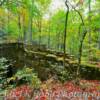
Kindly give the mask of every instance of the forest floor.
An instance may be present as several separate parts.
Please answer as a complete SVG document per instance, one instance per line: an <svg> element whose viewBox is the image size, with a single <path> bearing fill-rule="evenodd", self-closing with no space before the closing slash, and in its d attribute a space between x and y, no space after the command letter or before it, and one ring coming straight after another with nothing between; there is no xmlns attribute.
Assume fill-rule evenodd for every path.
<svg viewBox="0 0 100 100"><path fill-rule="evenodd" d="M94 80L80 80L80 85L76 85L72 82L74 81L69 81L64 83L64 84L57 82L51 79L50 79L45 82L44 81L41 85L41 88L39 89L34 90L30 87L28 85L24 85L17 87L14 89L10 90L8 94L7 95L6 100L100 100L100 81ZM14 99L15 98L17 99Z"/></svg>

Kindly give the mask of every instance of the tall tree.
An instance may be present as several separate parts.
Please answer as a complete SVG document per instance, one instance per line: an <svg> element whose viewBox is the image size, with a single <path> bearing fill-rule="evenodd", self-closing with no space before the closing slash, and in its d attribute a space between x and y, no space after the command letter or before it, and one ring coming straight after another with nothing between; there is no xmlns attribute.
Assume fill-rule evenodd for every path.
<svg viewBox="0 0 100 100"><path fill-rule="evenodd" d="M65 27L64 38L64 59L63 57L64 61L64 66L65 68L65 64L66 52L66 40L67 32L68 20L69 8L69 6L67 0L66 1L65 3L67 8L65 23Z"/></svg>
<svg viewBox="0 0 100 100"><path fill-rule="evenodd" d="M89 15L88 18L89 28L88 33L89 31L89 50L88 55L89 53L89 60L91 57L91 44L92 40L91 35L91 0L89 0L88 3L89 7L88 5L88 9L89 13L88 11Z"/></svg>

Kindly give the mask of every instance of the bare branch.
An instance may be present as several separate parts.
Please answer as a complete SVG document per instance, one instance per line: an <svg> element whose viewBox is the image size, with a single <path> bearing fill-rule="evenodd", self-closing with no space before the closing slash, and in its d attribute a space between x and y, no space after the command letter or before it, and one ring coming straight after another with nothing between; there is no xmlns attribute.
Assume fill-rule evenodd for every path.
<svg viewBox="0 0 100 100"><path fill-rule="evenodd" d="M79 11L68 1L67 1L70 5L72 8L72 10L73 8L75 12L76 11L80 17L81 21L81 23L79 27L79 34L81 33L82 35L82 38L80 39L79 50L78 62L78 66L76 74L77 77L75 78L79 78L79 73L80 75L79 70L80 72L81 61L82 51L83 43L87 33L87 30L85 28L85 24L82 16L80 12L81 11ZM84 30L83 29L82 34L81 32L81 29L83 26Z"/></svg>
<svg viewBox="0 0 100 100"><path fill-rule="evenodd" d="M80 17L82 22L83 27L85 25L84 22L83 18L80 12L68 1L68 2L71 6L73 10L74 8L74 11L76 11Z"/></svg>

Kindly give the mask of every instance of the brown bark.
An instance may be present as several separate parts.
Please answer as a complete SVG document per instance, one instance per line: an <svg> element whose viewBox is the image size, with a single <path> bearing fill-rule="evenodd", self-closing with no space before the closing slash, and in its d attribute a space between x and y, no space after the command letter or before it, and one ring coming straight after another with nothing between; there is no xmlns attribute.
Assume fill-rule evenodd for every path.
<svg viewBox="0 0 100 100"><path fill-rule="evenodd" d="M63 49L64 53L64 57L63 55L64 59L63 57L64 61L64 66L65 68L65 63L66 51L66 40L67 32L68 20L69 11L69 7L67 3L67 0L66 1L65 3L67 8L65 23L65 27L64 38L64 51Z"/></svg>
<svg viewBox="0 0 100 100"><path fill-rule="evenodd" d="M48 38L48 48L50 48L50 43L51 39L50 28L50 22L49 20L49 24L48 31L49 31Z"/></svg>
<svg viewBox="0 0 100 100"><path fill-rule="evenodd" d="M84 21L82 16L80 12L72 5L71 5L70 1L69 3L71 6L73 10L74 8L74 11L76 11L80 17L81 21L81 23L79 27L79 31L80 32L81 32L80 29L83 27L84 28L82 32L82 33L78 33L81 34L82 34L82 38L80 40L79 49L78 53L79 51L78 58L78 66L76 74L76 78L78 78L80 73L79 70L80 72L81 63L81 59L83 50L82 49L84 40L87 34L87 30L86 30Z"/></svg>
<svg viewBox="0 0 100 100"><path fill-rule="evenodd" d="M21 22L20 21L21 17L19 13L18 16L18 23L19 35L19 41L20 41L22 37L21 36Z"/></svg>
<svg viewBox="0 0 100 100"><path fill-rule="evenodd" d="M91 35L91 25L90 27L91 23L91 0L89 0L89 4L88 8L89 12L88 20L89 26L89 31L88 29L89 33L89 38L88 36L89 42L89 50L88 55L90 61L91 58L91 51L90 53L91 49L91 44L92 40Z"/></svg>

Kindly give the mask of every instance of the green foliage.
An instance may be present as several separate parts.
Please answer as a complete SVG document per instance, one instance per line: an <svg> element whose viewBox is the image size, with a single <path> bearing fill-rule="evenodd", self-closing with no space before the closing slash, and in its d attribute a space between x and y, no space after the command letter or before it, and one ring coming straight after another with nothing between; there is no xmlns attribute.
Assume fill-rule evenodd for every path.
<svg viewBox="0 0 100 100"><path fill-rule="evenodd" d="M0 68L4 68L4 64L5 65L6 68L8 66L6 65L5 64L8 60L7 59L2 57L1 59L0 57Z"/></svg>
<svg viewBox="0 0 100 100"><path fill-rule="evenodd" d="M40 81L36 74L37 73L34 73L33 69L26 67L24 67L24 68L17 71L17 73L12 77L17 77L19 79L24 79L24 81L26 81L28 83L30 83L28 84L35 88L39 88L41 82Z"/></svg>
<svg viewBox="0 0 100 100"><path fill-rule="evenodd" d="M9 64L7 64L8 60L4 58L1 58L0 61L0 91L2 91L2 89L17 87L15 86L23 84L28 84L32 87L37 89L40 88L41 81L40 80L37 75L33 70L32 68L25 67L21 69L20 69L15 73L16 74L11 77L7 78L7 69L9 66Z"/></svg>
<svg viewBox="0 0 100 100"><path fill-rule="evenodd" d="M7 38L5 39L12 39L19 40L19 38L23 40L24 40L24 38L28 41L30 41L30 39L37 42L37 43L44 44L51 49L56 49L54 50L63 52L64 42L63 44L64 40L65 19L66 11L61 8L56 11L50 11L52 10L51 7L52 0L12 0L8 1L0 7L0 30L3 30L6 34ZM91 54L94 54L94 56L97 56L96 53L100 48L100 19L100 13L99 15L100 4L99 0L94 0L96 1L90 0L85 0L83 1L83 5L77 4L79 0L73 0L74 3L72 4L79 6L77 10L82 14L86 28L88 31L87 35L84 42L83 50L83 57L87 59L89 55L89 49L91 49ZM81 21L79 16L78 13L74 10L70 8L69 16L68 21L68 26L66 44L66 51L78 58L78 55L79 43L82 37L82 35L83 34L79 34L79 28ZM91 44L89 44L89 30L92 32L90 32L91 36ZM89 11L89 4L91 8L90 10L92 11ZM43 17L45 16L46 14L48 18ZM81 33L82 33L83 29L81 29ZM73 3L72 2L68 1L71 3ZM93 49L95 48L96 50Z"/></svg>
<svg viewBox="0 0 100 100"><path fill-rule="evenodd" d="M57 75L57 79L61 81L62 82L64 82L68 80L71 80L75 78L74 74L73 76L74 73L72 74L70 70L66 69L62 66L52 66L51 68L55 73Z"/></svg>
<svg viewBox="0 0 100 100"><path fill-rule="evenodd" d="M4 58L0 58L0 84L3 85L6 81L7 67L8 69L9 64L6 64L8 60ZM4 86L0 87L3 88L3 87Z"/></svg>

